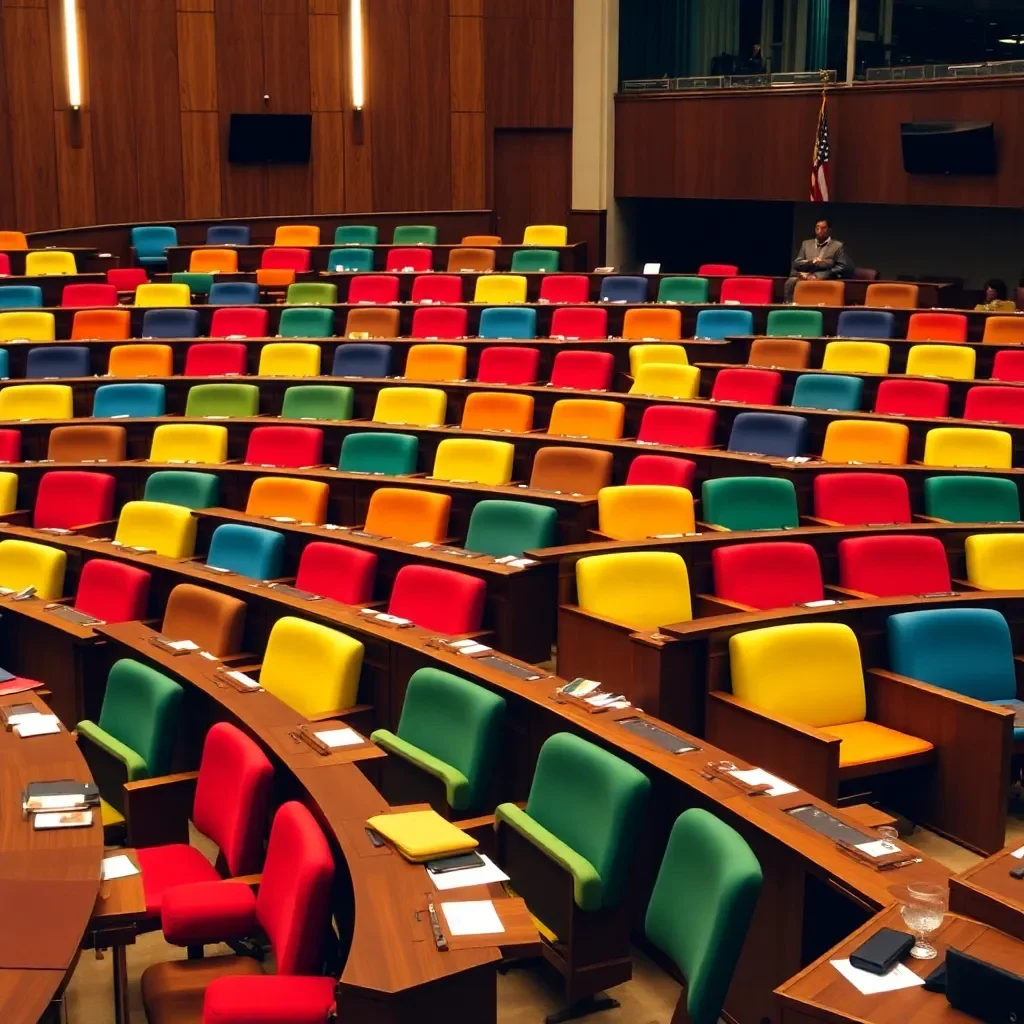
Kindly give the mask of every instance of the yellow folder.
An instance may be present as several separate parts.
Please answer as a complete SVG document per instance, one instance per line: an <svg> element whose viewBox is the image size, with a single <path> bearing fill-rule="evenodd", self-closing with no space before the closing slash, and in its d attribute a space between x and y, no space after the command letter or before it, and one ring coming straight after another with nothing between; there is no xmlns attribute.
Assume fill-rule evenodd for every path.
<svg viewBox="0 0 1024 1024"><path fill-rule="evenodd" d="M368 819L367 824L392 843L408 861L421 862L468 852L477 847L477 841L432 810L382 814Z"/></svg>

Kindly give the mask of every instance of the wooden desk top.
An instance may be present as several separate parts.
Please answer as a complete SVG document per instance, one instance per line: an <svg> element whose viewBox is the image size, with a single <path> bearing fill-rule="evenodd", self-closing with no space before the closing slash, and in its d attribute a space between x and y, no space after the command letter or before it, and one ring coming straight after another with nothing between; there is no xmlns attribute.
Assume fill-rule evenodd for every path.
<svg viewBox="0 0 1024 1024"><path fill-rule="evenodd" d="M973 917L1024 942L1024 879L1014 879L1009 873L1011 869L1024 865L1024 859L1013 854L1024 850L1024 846L1015 844L994 854L951 880L950 887L950 906L952 910Z"/></svg>

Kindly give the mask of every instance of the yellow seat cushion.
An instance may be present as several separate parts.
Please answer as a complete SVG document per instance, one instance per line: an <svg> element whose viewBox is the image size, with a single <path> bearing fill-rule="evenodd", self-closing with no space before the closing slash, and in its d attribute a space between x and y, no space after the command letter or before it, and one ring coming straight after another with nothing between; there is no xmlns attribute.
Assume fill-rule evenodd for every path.
<svg viewBox="0 0 1024 1024"><path fill-rule="evenodd" d="M629 350L630 368L630 374L635 377L642 365L649 363L664 363L688 365L688 357L684 346L661 342L657 343L632 345Z"/></svg>
<svg viewBox="0 0 1024 1024"><path fill-rule="evenodd" d="M121 510L114 539L125 546L147 547L166 557L175 558L188 558L194 554L197 526L197 521L188 507L159 502L139 500L127 502Z"/></svg>
<svg viewBox="0 0 1024 1024"><path fill-rule="evenodd" d="M601 488L598 494L599 531L616 540L638 540L659 535L695 533L694 501L690 491L682 487L658 485L626 485Z"/></svg>
<svg viewBox="0 0 1024 1024"><path fill-rule="evenodd" d="M700 385L700 369L696 366L671 363L660 363L646 362L638 367L630 393L648 396L684 399L693 399L698 397Z"/></svg>
<svg viewBox="0 0 1024 1024"><path fill-rule="evenodd" d="M5 515L15 511L17 507L18 474L13 472L0 472L0 515Z"/></svg>
<svg viewBox="0 0 1024 1024"><path fill-rule="evenodd" d="M55 600L62 597L66 566L66 553L62 550L42 544L14 539L0 540L0 586L17 592L29 586L36 587L36 596L42 600Z"/></svg>
<svg viewBox="0 0 1024 1024"><path fill-rule="evenodd" d="M693 618L687 567L681 556L675 553L651 551L647 552L628 552L589 556L579 560L576 565L577 598L579 606L592 614L619 622L633 629L650 630L676 622L689 621Z"/></svg>
<svg viewBox="0 0 1024 1024"><path fill-rule="evenodd" d="M445 391L439 389L410 387L390 387L381 389L378 394L373 415L373 421L397 425L432 426L442 426L445 422L447 395Z"/></svg>
<svg viewBox="0 0 1024 1024"><path fill-rule="evenodd" d="M885 343L866 341L833 341L826 345L821 369L837 372L888 374L890 355L890 347Z"/></svg>
<svg viewBox="0 0 1024 1024"><path fill-rule="evenodd" d="M979 588L987 590L1024 590L1024 533L989 533L968 536L964 543L967 577L968 581Z"/></svg>
<svg viewBox="0 0 1024 1024"><path fill-rule="evenodd" d="M933 744L927 741L869 721L861 721L826 727L827 732L840 738L839 763L840 768L881 762L927 752L933 749Z"/></svg>
<svg viewBox="0 0 1024 1024"><path fill-rule="evenodd" d="M491 486L505 485L511 481L515 451L515 446L507 442L468 438L448 438L438 445L433 470L433 477L443 480L480 483Z"/></svg>

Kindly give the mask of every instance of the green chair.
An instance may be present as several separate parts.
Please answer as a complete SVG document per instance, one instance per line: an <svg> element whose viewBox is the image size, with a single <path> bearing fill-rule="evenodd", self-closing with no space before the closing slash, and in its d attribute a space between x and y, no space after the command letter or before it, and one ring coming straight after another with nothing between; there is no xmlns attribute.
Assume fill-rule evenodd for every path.
<svg viewBox="0 0 1024 1024"><path fill-rule="evenodd" d="M685 983L674 1018L696 1024L717 1024L762 887L762 868L750 848L738 833L704 809L692 808L680 814L672 828L647 910L644 930L649 941L671 959L682 975Z"/></svg>
<svg viewBox="0 0 1024 1024"><path fill-rule="evenodd" d="M86 719L77 724L79 745L106 806L102 808L104 824L117 824L124 816L124 783L163 776L169 772L177 734L183 693L181 686L158 671L132 659L121 659L112 666L109 672L98 724Z"/></svg>
<svg viewBox="0 0 1024 1024"><path fill-rule="evenodd" d="M394 228L392 245L436 245L438 240L438 230L436 226L430 225L401 225Z"/></svg>
<svg viewBox="0 0 1024 1024"><path fill-rule="evenodd" d="M211 417L215 418L254 417L259 413L260 390L256 385L236 383L212 383L192 386L188 391L185 412L186 417Z"/></svg>
<svg viewBox="0 0 1024 1024"><path fill-rule="evenodd" d="M284 392L281 414L281 419L326 420L349 420L353 413L354 393L351 387L327 385L300 385L288 387Z"/></svg>
<svg viewBox="0 0 1024 1024"><path fill-rule="evenodd" d="M795 485L784 478L760 477L725 477L706 480L702 488L702 521L731 530L759 530L796 528L799 524Z"/></svg>
<svg viewBox="0 0 1024 1024"><path fill-rule="evenodd" d="M372 272L374 268L374 251L366 248L339 248L330 250L328 258L328 272Z"/></svg>
<svg viewBox="0 0 1024 1024"><path fill-rule="evenodd" d="M680 276L676 277L663 277L660 281L657 297L657 302L666 303L693 303L702 304L708 302L709 284L707 278L690 276Z"/></svg>
<svg viewBox="0 0 1024 1024"><path fill-rule="evenodd" d="M808 337L821 337L823 330L823 314L819 309L784 309L771 311L767 316L766 335L773 337L799 338Z"/></svg>
<svg viewBox="0 0 1024 1024"><path fill-rule="evenodd" d="M1017 485L1013 480L987 476L964 475L960 476L936 476L926 479L923 486L926 515L951 522L980 523L998 523L1019 522L1021 518L1020 498Z"/></svg>
<svg viewBox="0 0 1024 1024"><path fill-rule="evenodd" d="M332 305L337 303L337 286L331 283L321 282L298 282L290 285L287 290L286 301L289 305Z"/></svg>
<svg viewBox="0 0 1024 1024"><path fill-rule="evenodd" d="M309 338L332 337L334 326L334 309L302 307L293 307L282 310L277 336L288 338Z"/></svg>
<svg viewBox="0 0 1024 1024"><path fill-rule="evenodd" d="M559 270L560 255L555 249L520 249L513 253L510 270L514 273L533 272L553 273Z"/></svg>
<svg viewBox="0 0 1024 1024"><path fill-rule="evenodd" d="M171 273L171 283L183 283L188 285L192 295L202 297L208 296L214 282L214 275L210 273L183 271Z"/></svg>
<svg viewBox="0 0 1024 1024"><path fill-rule="evenodd" d="M528 550L552 546L555 542L557 513L553 507L526 502L488 499L478 502L471 513L465 544L466 549L498 558L513 555L520 557Z"/></svg>
<svg viewBox="0 0 1024 1024"><path fill-rule="evenodd" d="M338 469L343 472L392 476L408 475L417 472L418 450L418 438L414 435L384 432L350 434L343 439Z"/></svg>
<svg viewBox="0 0 1024 1024"><path fill-rule="evenodd" d="M434 668L421 668L410 677L396 733L381 728L371 733L371 739L391 755L384 764L384 796L392 805L426 801L447 818L481 812L491 792L494 767L501 744L501 735L506 705L503 698L482 687L450 673Z"/></svg>
<svg viewBox="0 0 1024 1024"><path fill-rule="evenodd" d="M834 374L803 374L798 377L795 383L791 405L796 408L804 408L839 411L857 411L861 409L863 386L863 378Z"/></svg>
<svg viewBox="0 0 1024 1024"><path fill-rule="evenodd" d="M636 835L641 829L650 789L649 779L622 759L572 734L556 733L541 747L525 810L510 802L498 805L495 814L497 861L511 877L511 883L542 927L544 957L564 975L566 1000L572 1014L617 1005L613 1000L594 998L602 988L629 980L631 976L630 942L630 904L622 899L630 867Z"/></svg>
<svg viewBox="0 0 1024 1024"><path fill-rule="evenodd" d="M145 501L149 501L177 505L192 509L199 509L217 507L220 503L219 477L213 473L185 470L154 471L147 479L143 497Z"/></svg>
<svg viewBox="0 0 1024 1024"><path fill-rule="evenodd" d="M378 228L374 225L361 225L348 224L338 226L334 233L334 245L350 245L373 246L378 244Z"/></svg>

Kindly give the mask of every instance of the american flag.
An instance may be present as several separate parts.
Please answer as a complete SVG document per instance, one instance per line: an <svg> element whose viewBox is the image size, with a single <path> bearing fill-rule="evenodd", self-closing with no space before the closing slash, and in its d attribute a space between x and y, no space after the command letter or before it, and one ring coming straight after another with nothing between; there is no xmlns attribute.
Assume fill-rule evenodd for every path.
<svg viewBox="0 0 1024 1024"><path fill-rule="evenodd" d="M817 123L816 134L814 147L810 180L810 202L828 202L830 198L830 174L829 163L830 153L826 99L823 95Z"/></svg>

